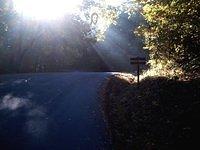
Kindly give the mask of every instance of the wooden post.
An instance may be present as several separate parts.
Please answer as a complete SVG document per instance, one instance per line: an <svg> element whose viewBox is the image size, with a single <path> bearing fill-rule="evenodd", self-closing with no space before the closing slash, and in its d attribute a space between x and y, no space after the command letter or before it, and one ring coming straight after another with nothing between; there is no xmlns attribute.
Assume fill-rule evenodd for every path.
<svg viewBox="0 0 200 150"><path fill-rule="evenodd" d="M139 86L140 76L140 65L145 65L146 63L146 59L141 57L137 57L133 58L130 58L130 63L133 65L137 65L137 82Z"/></svg>
<svg viewBox="0 0 200 150"><path fill-rule="evenodd" d="M137 81L138 85L139 83L140 77L139 79L140 71L140 67L138 62L137 67Z"/></svg>

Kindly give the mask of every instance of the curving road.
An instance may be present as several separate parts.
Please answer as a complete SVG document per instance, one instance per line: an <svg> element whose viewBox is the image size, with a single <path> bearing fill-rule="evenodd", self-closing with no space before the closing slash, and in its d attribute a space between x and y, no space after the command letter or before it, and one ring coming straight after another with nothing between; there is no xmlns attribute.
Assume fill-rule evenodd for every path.
<svg viewBox="0 0 200 150"><path fill-rule="evenodd" d="M105 79L112 73L60 73L38 74L5 75L0 77L0 149L7 150L104 150L111 149L110 141L106 131L106 123L104 122L100 106L99 91Z"/></svg>

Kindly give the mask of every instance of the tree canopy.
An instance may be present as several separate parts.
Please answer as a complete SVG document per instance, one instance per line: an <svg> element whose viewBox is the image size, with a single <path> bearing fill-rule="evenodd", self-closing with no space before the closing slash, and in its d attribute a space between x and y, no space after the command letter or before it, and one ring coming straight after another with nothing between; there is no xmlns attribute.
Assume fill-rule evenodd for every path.
<svg viewBox="0 0 200 150"><path fill-rule="evenodd" d="M145 18L147 23L142 25L137 29L136 33L144 38L145 46L149 53L150 59L150 63L153 67L160 66L160 68L165 69L166 73L171 73L174 75L180 75L180 73L194 77L199 76L200 72L200 5L198 1L194 0L155 0L151 1L141 0L140 2L142 6L141 12Z"/></svg>

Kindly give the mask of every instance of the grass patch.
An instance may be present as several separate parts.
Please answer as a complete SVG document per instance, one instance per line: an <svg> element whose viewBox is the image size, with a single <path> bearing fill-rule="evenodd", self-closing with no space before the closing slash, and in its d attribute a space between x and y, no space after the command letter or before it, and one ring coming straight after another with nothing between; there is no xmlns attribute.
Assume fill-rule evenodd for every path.
<svg viewBox="0 0 200 150"><path fill-rule="evenodd" d="M109 80L106 88L104 92L104 98L103 105L106 118L108 122L111 135L115 150L137 150L145 149L149 150L156 149L168 150L189 149L200 149L200 80L198 79L187 81L178 81L164 77L146 78L142 80L139 86L135 83L124 79L118 76L112 76Z"/></svg>

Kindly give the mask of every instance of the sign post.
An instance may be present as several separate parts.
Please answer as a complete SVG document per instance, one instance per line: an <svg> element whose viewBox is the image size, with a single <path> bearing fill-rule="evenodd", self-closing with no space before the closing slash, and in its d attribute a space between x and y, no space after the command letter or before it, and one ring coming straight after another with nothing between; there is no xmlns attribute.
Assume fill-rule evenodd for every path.
<svg viewBox="0 0 200 150"><path fill-rule="evenodd" d="M145 65L146 63L146 59L142 57L132 57L134 58L130 58L130 63L133 65L137 65L137 82L139 86L139 84L140 76L139 78L140 74L140 65Z"/></svg>

